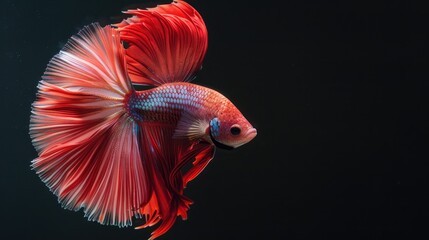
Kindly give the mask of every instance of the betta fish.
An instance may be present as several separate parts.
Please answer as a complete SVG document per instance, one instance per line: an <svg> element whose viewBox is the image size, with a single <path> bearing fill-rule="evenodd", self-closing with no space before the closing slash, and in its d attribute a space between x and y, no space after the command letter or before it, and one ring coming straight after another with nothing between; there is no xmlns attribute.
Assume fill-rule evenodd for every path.
<svg viewBox="0 0 429 240"><path fill-rule="evenodd" d="M183 195L186 184L201 173L214 156L216 147L231 149L241 146L254 138L257 132L234 104L219 92L190 82L200 68L207 49L208 39L206 26L200 14L185 1L175 1L154 8L131 10L124 12L132 16L119 23L103 27L96 23L86 26L76 35L71 37L62 50L51 59L38 85L37 99L33 102L30 123L30 136L39 156L32 161L32 167L65 209L77 211L82 209L88 220L121 227L131 226L134 218L144 218L144 224L135 228L144 228L160 223L150 238L155 239L170 229L179 215L186 220L191 200ZM138 90L137 85L146 86L145 90Z"/></svg>

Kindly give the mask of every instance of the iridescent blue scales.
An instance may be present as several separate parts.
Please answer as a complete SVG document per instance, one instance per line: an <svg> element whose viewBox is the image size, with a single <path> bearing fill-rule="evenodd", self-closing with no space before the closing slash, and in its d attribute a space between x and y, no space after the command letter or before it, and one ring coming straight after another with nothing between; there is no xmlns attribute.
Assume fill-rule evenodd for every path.
<svg viewBox="0 0 429 240"><path fill-rule="evenodd" d="M220 122L218 118L213 118L210 122L210 129L212 136L216 137L219 136L220 132Z"/></svg>
<svg viewBox="0 0 429 240"><path fill-rule="evenodd" d="M134 120L139 121L163 121L177 123L177 122L183 113L189 114L194 116L198 116L210 119L219 111L220 111L226 107L228 100L221 94L211 89L189 83L168 83L160 86L156 88L144 91L136 91L130 95L127 106L127 110Z"/></svg>

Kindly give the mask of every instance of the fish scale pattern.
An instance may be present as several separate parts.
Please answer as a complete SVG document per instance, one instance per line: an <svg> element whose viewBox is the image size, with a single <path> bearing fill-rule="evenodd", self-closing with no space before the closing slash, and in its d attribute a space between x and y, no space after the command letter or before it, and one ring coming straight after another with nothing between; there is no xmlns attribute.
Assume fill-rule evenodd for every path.
<svg viewBox="0 0 429 240"><path fill-rule="evenodd" d="M134 92L130 97L128 101L127 108L130 116L137 121L168 121L176 119L184 112L192 113L196 113L203 110L206 106L206 102L210 103L213 101L206 101L212 98L215 98L217 94L212 93L212 90L189 83L171 83L155 88L151 90Z"/></svg>

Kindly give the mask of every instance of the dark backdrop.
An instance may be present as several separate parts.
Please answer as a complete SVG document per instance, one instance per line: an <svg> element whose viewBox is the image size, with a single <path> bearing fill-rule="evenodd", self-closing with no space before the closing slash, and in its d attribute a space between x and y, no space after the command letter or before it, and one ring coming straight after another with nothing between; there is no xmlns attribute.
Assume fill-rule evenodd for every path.
<svg viewBox="0 0 429 240"><path fill-rule="evenodd" d="M223 93L233 101L258 130L258 136L250 143L234 151L219 151L210 165L186 190L186 195L194 200L187 221L178 220L171 230L159 239L415 239L428 237L428 137L427 133L428 115L427 95L428 87L428 9L408 1L395 1L372 3L340 1L205 1L189 1L204 16L209 32L209 47L203 70L199 73L196 83L211 87ZM82 213L63 210L54 197L29 167L30 161L37 156L28 136L30 107L35 98L36 86L50 58L59 51L69 37L83 26L95 21L105 24L119 21L123 16L120 11L133 7L149 7L169 1L91 1L29 1L3 0L0 7L1 57L1 146L3 155L0 162L1 212L0 239L120 239L147 239L151 230L120 229L86 221Z"/></svg>

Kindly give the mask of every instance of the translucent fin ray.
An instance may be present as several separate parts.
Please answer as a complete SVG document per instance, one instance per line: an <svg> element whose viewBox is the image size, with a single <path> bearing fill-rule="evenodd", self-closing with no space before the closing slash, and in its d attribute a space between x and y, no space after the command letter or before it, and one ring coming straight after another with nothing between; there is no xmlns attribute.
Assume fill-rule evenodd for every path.
<svg viewBox="0 0 429 240"><path fill-rule="evenodd" d="M124 96L133 89L126 73L125 54L121 44L119 34L109 27L102 28L97 23L86 27L70 40L60 53L51 60L39 85L38 97L33 106L30 125L30 133L33 143L40 156L32 161L32 166L43 181L58 198L63 207L72 210L84 209L85 215L89 220L122 227L131 225L133 216L140 217L138 209L149 201L151 191L147 171L142 164L138 138L133 132L135 123L131 121L124 110Z"/></svg>

